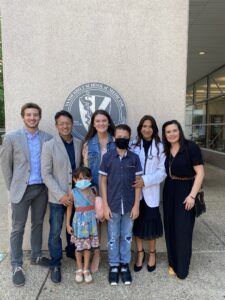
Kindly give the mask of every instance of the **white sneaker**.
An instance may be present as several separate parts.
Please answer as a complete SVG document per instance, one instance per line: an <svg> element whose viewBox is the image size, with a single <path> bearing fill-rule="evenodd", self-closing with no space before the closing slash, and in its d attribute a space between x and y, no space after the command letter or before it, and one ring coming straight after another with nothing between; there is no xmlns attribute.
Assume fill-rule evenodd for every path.
<svg viewBox="0 0 225 300"><path fill-rule="evenodd" d="M83 281L83 273L82 269L78 269L75 273L76 273L75 276L75 281L78 283L82 283Z"/></svg>
<svg viewBox="0 0 225 300"><path fill-rule="evenodd" d="M84 281L87 283L91 283L93 280L92 276L90 272L90 270L84 270L83 273L84 277Z"/></svg>

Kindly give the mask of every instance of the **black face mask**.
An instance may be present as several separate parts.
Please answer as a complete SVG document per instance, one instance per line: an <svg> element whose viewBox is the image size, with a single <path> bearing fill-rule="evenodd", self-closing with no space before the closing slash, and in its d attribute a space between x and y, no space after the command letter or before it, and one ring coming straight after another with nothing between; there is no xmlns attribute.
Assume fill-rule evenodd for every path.
<svg viewBox="0 0 225 300"><path fill-rule="evenodd" d="M129 145L129 143L130 139L126 138L116 138L115 141L116 146L120 149L128 149Z"/></svg>

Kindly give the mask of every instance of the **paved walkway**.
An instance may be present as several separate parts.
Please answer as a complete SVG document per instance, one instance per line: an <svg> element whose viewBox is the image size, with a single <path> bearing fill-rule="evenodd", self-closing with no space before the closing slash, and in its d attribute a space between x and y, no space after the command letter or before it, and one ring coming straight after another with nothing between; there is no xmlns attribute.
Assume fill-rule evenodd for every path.
<svg viewBox="0 0 225 300"><path fill-rule="evenodd" d="M107 281L107 266L106 251L102 256L102 261L99 272L94 275L94 282L88 285L84 284L77 285L74 280L74 264L72 260L65 258L62 263L63 282L57 286L50 281L48 270L35 266L29 265L29 251L25 251L24 266L26 274L26 286L19 288L15 288L11 282L11 275L9 271L9 258L7 252L8 237L7 228L7 201L5 188L0 175L0 192L1 196L0 209L0 252L4 252L5 256L0 265L0 300L10 299L38 299L42 300L53 299L58 300L75 299L79 300L106 299L131 299L153 299L162 300L166 299L215 300L225 299L225 220L224 216L225 212L225 171L208 165L206 167L206 176L204 186L207 204L207 213L196 220L193 244L193 256L189 275L187 279L183 281L167 275L167 264L166 259L165 244L163 238L158 242L157 265L156 271L151 274L147 272L145 265L143 270L137 274L133 274L133 284L130 286L125 286L121 283L116 287L111 287Z"/></svg>

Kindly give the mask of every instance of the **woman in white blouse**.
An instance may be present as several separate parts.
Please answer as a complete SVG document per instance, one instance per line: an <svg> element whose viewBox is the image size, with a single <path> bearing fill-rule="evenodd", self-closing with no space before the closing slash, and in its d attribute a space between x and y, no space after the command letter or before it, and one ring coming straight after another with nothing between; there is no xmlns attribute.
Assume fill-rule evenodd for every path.
<svg viewBox="0 0 225 300"><path fill-rule="evenodd" d="M154 271L156 267L156 239L162 236L163 232L161 216L159 211L160 193L160 184L166 176L164 164L165 156L163 152L163 148L158 135L158 128L155 119L149 115L145 115L140 121L137 130L137 138L131 142L130 149L139 156L144 173L141 178L134 183L134 187L142 187L142 198L140 202L140 215L134 222L133 233L135 237L137 249L137 259L134 268L134 272L139 272L142 268L143 263L145 259L145 252L143 248L143 240L149 240L149 256L147 266L147 270L150 272Z"/></svg>

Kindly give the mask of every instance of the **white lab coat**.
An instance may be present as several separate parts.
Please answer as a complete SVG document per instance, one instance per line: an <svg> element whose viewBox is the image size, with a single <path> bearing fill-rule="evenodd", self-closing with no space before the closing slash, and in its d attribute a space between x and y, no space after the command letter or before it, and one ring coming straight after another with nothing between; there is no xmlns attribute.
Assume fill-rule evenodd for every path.
<svg viewBox="0 0 225 300"><path fill-rule="evenodd" d="M157 150L155 141L153 138L152 145L152 150L150 146L148 152L148 156L145 167L145 152L143 146L143 140L141 140L140 146L135 146L137 140L133 140L130 144L130 150L137 154L139 156L144 174L142 177L144 182L144 186L142 189L142 197L144 197L146 204L150 207L158 207L160 200L160 183L165 179L166 175L164 163L165 161L165 155L163 152L163 146L161 142L159 145L159 155L157 155ZM152 159L149 158L152 154Z"/></svg>

